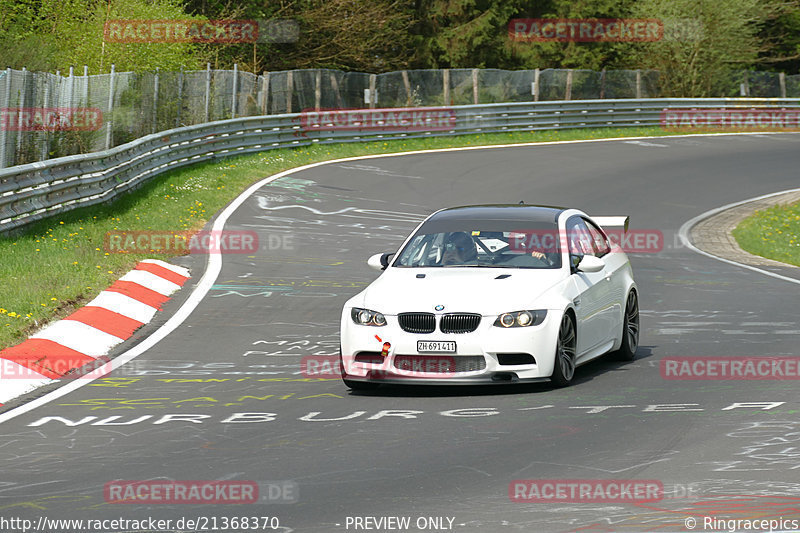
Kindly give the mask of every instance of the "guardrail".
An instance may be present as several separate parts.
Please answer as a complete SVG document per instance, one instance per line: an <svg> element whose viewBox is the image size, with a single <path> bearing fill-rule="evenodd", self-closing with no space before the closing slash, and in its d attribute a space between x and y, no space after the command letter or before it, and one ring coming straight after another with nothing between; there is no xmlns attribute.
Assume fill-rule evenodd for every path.
<svg viewBox="0 0 800 533"><path fill-rule="evenodd" d="M400 138L412 138L469 134L578 128L656 126L661 124L662 112L671 108L714 108L718 109L773 108L800 109L800 100L779 98L667 98L638 100L597 100L492 104L430 108L333 111L337 115L349 114L349 120L358 114L371 117L368 126L324 122L324 117L301 113L239 118L174 129L146 136L126 144L103 151L59 158L0 170L0 234L5 234L38 220L80 207L111 201L120 194L140 186L164 171L211 159L279 148L304 146L319 143L360 142ZM403 113L417 117L410 126L394 126L391 118ZM429 118L436 113L449 119L444 125ZM384 112L383 122L374 114Z"/></svg>

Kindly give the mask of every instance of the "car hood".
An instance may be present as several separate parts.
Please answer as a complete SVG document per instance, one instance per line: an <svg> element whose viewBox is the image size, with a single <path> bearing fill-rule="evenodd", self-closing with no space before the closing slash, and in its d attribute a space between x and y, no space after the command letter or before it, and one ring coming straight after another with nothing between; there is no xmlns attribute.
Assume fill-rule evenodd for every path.
<svg viewBox="0 0 800 533"><path fill-rule="evenodd" d="M524 309L532 309L536 299L546 291L568 277L562 269L505 269L483 268L393 268L388 269L363 292L364 307L390 315L395 315L402 312L476 312L485 316ZM437 311L435 306L444 306L443 310Z"/></svg>

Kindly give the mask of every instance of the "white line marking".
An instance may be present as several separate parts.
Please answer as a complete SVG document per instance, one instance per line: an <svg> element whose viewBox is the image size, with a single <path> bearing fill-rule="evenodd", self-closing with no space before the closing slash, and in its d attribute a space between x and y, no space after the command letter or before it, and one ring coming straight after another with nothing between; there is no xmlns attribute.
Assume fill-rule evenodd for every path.
<svg viewBox="0 0 800 533"><path fill-rule="evenodd" d="M669 147L669 145L653 143L651 143L643 141L623 141L627 144L630 144L649 147Z"/></svg>
<svg viewBox="0 0 800 533"><path fill-rule="evenodd" d="M618 142L627 140L696 137L750 135L745 133L718 133L714 134L694 134L654 137L635 137L522 143L422 150L389 154L375 154L313 163L286 170L257 182L238 196L227 208L222 211L212 227L212 231L222 231L229 217L251 196L263 186L282 177L324 165L367 159L459 151L516 147L527 147L600 142ZM136 346L112 360L112 370L116 369L137 357L158 343L181 325L201 302L216 280L221 270L222 258L218 250L209 253L206 271L192 293L177 312L155 332ZM60 398L94 381L94 379L82 379L73 381L60 388L4 413L0 414L0 424ZM781 134L786 132L774 132L773 134ZM698 251L689 243L689 247Z"/></svg>
<svg viewBox="0 0 800 533"><path fill-rule="evenodd" d="M799 192L800 188L776 192L728 204L705 212L691 219L683 224L679 231L679 236L683 244L688 248L697 253L705 256L728 264L737 266L772 277L778 279L796 284L800 284L800 279L796 279L758 268L723 258L709 253L699 249L690 242L689 233L696 224L704 220L725 210L745 204L750 202L768 198L792 192Z"/></svg>

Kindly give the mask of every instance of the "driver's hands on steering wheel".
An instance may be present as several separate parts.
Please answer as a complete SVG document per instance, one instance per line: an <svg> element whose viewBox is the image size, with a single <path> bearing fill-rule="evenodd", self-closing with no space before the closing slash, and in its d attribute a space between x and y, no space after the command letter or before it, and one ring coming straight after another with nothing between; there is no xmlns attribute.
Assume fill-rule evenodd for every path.
<svg viewBox="0 0 800 533"><path fill-rule="evenodd" d="M551 266L552 266L553 262L549 256L543 252L537 251L533 251L529 253L533 257L542 261Z"/></svg>

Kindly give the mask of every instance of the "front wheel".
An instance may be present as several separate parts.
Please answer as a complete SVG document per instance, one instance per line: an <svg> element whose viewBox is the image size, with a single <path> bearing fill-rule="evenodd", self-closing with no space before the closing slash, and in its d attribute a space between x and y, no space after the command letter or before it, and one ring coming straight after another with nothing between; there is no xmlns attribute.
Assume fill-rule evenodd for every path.
<svg viewBox="0 0 800 533"><path fill-rule="evenodd" d="M639 328L640 330L638 298L635 291L631 290L627 299L622 334L622 342L620 348L616 353L617 359L624 361L629 361L634 360L639 340Z"/></svg>
<svg viewBox="0 0 800 533"><path fill-rule="evenodd" d="M575 372L576 338L575 324L569 314L565 314L560 325L556 349L554 367L551 380L556 386L563 387L567 385L572 381Z"/></svg>

